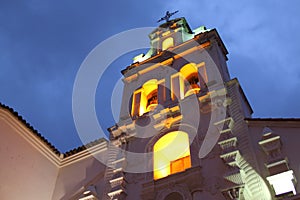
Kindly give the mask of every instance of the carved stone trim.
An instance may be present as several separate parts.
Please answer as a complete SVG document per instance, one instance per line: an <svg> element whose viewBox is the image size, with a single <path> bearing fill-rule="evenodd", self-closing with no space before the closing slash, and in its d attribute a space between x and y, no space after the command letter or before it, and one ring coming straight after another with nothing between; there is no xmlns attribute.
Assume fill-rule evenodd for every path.
<svg viewBox="0 0 300 200"><path fill-rule="evenodd" d="M240 186L234 187L226 190L222 192L222 193L226 200L239 200L243 198L243 196L244 186L242 185Z"/></svg>
<svg viewBox="0 0 300 200"><path fill-rule="evenodd" d="M183 190L187 191L192 191L199 188L203 188L204 184L203 185L204 180L202 176L201 175L201 168L199 167L194 167L192 168L186 169L185 171L170 175L164 178L157 180L156 181L152 180L143 184L142 187L142 192L141 199L148 200L156 199L160 199L164 197L170 193L171 192L176 190L181 191L177 188L178 186L186 188ZM184 193L184 199L191 199L192 197L190 192L188 196L186 192L182 192L183 195ZM189 182L185 181L187 180L191 180Z"/></svg>
<svg viewBox="0 0 300 200"><path fill-rule="evenodd" d="M192 200L192 196L187 185L183 184L179 184L177 185L172 186L174 187L167 188L164 190L160 191L155 199L158 200L163 200L170 194L174 192L176 192L182 195L183 199L186 200Z"/></svg>

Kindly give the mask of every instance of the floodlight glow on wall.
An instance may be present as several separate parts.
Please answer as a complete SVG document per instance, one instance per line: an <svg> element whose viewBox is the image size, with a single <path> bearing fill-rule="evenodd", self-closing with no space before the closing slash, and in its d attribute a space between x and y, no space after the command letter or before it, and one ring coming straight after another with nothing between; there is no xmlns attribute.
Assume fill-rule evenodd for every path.
<svg viewBox="0 0 300 200"><path fill-rule="evenodd" d="M295 185L294 187L293 178L294 180L293 170L289 170L289 171L284 172L274 175L267 177L267 179L269 182L273 187L277 196L278 195L284 194L289 192L293 192L294 196L296 194Z"/></svg>

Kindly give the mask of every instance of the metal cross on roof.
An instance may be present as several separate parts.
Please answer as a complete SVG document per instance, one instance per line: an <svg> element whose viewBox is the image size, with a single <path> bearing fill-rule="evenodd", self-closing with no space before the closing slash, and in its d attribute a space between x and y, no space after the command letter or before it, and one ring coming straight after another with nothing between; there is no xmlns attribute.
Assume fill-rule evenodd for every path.
<svg viewBox="0 0 300 200"><path fill-rule="evenodd" d="M167 11L165 16L159 19L157 22L162 22L160 21L166 20L166 22L169 22L170 17L180 11L177 11L179 10L176 11L171 13L168 11Z"/></svg>

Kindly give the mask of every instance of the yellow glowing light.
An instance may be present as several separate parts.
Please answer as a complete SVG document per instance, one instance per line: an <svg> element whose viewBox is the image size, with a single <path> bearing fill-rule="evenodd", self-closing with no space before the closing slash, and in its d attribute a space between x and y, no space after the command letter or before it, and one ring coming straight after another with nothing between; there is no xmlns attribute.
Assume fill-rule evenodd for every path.
<svg viewBox="0 0 300 200"><path fill-rule="evenodd" d="M191 76L195 74L198 76L198 69L195 63L189 63L185 65L180 69L180 72L183 76L186 80L187 79Z"/></svg>
<svg viewBox="0 0 300 200"><path fill-rule="evenodd" d="M136 90L133 95L133 99L132 104L131 114L132 116L139 115L140 106L140 102L142 90Z"/></svg>
<svg viewBox="0 0 300 200"><path fill-rule="evenodd" d="M154 110L157 105L157 90L158 86L157 81L156 79L152 79L143 84L142 88L139 89L134 92L132 106L132 112L131 110L132 116L136 115L141 116L145 113L150 111Z"/></svg>
<svg viewBox="0 0 300 200"><path fill-rule="evenodd" d="M180 131L174 131L163 136L155 143L154 148L154 179L156 180L167 176L173 173L184 171L186 169L191 167L190 153L189 144L189 139L187 133Z"/></svg>
<svg viewBox="0 0 300 200"><path fill-rule="evenodd" d="M210 46L211 42L210 44L210 41L208 41L200 45L201 48L205 48L209 46Z"/></svg>
<svg viewBox="0 0 300 200"><path fill-rule="evenodd" d="M142 91L141 100L140 101L139 112L139 116L143 115L146 111L147 101L147 99L144 93L144 91Z"/></svg>
<svg viewBox="0 0 300 200"><path fill-rule="evenodd" d="M197 65L194 63L189 63L185 65L180 69L180 72L182 75L186 82L184 90L185 92L185 97L188 96L192 94L196 94L200 92L199 80L198 71Z"/></svg>
<svg viewBox="0 0 300 200"><path fill-rule="evenodd" d="M185 93L184 97L185 96L186 97L192 95L192 94L196 94L200 92L200 88L193 88L189 90Z"/></svg>
<svg viewBox="0 0 300 200"><path fill-rule="evenodd" d="M144 94L146 97L150 94L155 90L157 90L158 86L157 84L157 80L156 79L152 79L143 84L142 89L143 87Z"/></svg>
<svg viewBox="0 0 300 200"><path fill-rule="evenodd" d="M170 38L165 39L162 44L162 49L163 51L169 48L174 46L174 39L172 37L168 37Z"/></svg>
<svg viewBox="0 0 300 200"><path fill-rule="evenodd" d="M155 110L155 108L156 108L158 104L151 104L147 106L146 111L147 112L149 112Z"/></svg>

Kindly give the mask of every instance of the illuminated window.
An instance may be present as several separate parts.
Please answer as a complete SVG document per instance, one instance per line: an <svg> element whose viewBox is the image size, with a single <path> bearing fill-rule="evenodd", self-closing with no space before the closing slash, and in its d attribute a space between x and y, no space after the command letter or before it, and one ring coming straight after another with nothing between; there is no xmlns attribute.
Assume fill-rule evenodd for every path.
<svg viewBox="0 0 300 200"><path fill-rule="evenodd" d="M200 92L200 84L198 72L198 69L195 63L189 63L185 65L180 69L180 72L183 76L185 84L184 85L184 96L188 96L192 94L196 94Z"/></svg>
<svg viewBox="0 0 300 200"><path fill-rule="evenodd" d="M189 63L185 65L180 69L179 73L173 74L171 77L171 88L172 94L171 95L172 100L181 99L190 95L199 93L201 89L206 87L207 79L205 64L204 62L201 63L196 65L195 63ZM199 71L201 75L199 78Z"/></svg>
<svg viewBox="0 0 300 200"><path fill-rule="evenodd" d="M185 156L187 157L183 157L174 161L171 161L170 166L171 174L172 174L183 171L182 169L190 168L191 163L190 162L190 156Z"/></svg>
<svg viewBox="0 0 300 200"><path fill-rule="evenodd" d="M163 51L169 48L174 46L174 39L172 37L168 37L170 38L165 39L162 44L162 49Z"/></svg>
<svg viewBox="0 0 300 200"><path fill-rule="evenodd" d="M175 131L167 134L162 137L155 143L154 148L154 164L153 162L154 168L154 179L156 180L167 176L171 174L177 173L185 170L186 169L191 167L191 162L189 145L189 141L188 134L184 132L180 131Z"/></svg>
<svg viewBox="0 0 300 200"><path fill-rule="evenodd" d="M156 79L152 79L148 81L147 81L141 88L135 91L133 95L132 110L132 116L140 116L147 112L152 111L155 109L158 103L157 90L158 86L157 81Z"/></svg>

